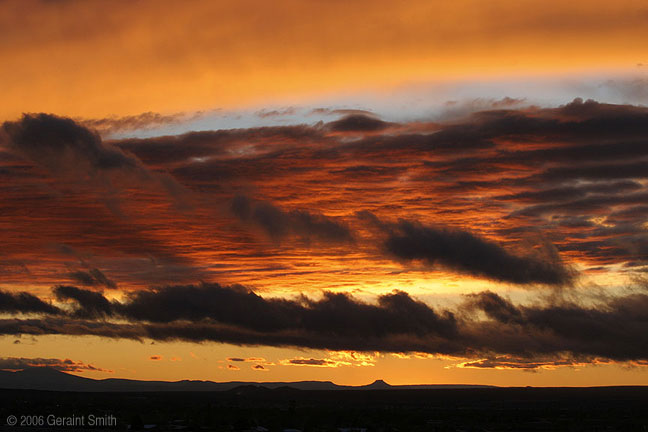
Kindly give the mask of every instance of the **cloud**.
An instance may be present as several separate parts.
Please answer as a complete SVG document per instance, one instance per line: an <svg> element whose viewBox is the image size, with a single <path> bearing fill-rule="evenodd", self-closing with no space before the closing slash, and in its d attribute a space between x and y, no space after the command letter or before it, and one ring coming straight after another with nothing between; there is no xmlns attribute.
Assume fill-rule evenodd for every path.
<svg viewBox="0 0 648 432"><path fill-rule="evenodd" d="M2 127L9 137L9 146L30 160L52 172L59 173L69 176L77 176L88 175L97 176L100 171L118 169L122 170L141 171L142 168L136 159L117 148L104 144L97 134L70 119L47 114L26 114L17 122L4 122Z"/></svg>
<svg viewBox="0 0 648 432"><path fill-rule="evenodd" d="M79 188L89 183L113 201L114 195L122 189L131 187L135 184L163 190L177 201L188 192L168 174L151 172L138 158L109 143L103 141L97 133L79 124L72 119L48 114L24 114L20 120L13 122L7 121L2 124L2 129L8 137L8 148L34 164L60 179L77 184Z"/></svg>
<svg viewBox="0 0 648 432"><path fill-rule="evenodd" d="M297 144L302 145L325 138L320 128L301 125L282 126L208 131L194 131L179 135L154 137L143 139L131 138L111 141L112 144L137 156L144 164L157 166L163 164L174 166L185 163L173 172L181 177L188 177L196 174L195 170L205 166L205 160L223 158L230 161L241 157L247 159L252 157L251 162L255 161L254 157L260 157L265 154L272 153ZM214 175L222 178L222 173L218 172ZM206 177L206 173L197 179Z"/></svg>
<svg viewBox="0 0 648 432"><path fill-rule="evenodd" d="M322 299L316 300L305 298L294 300L264 298L241 286L226 287L216 284L205 284L198 285L173 286L133 292L127 302L110 304L97 293L86 291L84 296L76 290L72 294L79 299L76 314L94 316L115 314L131 320L158 323L186 320L197 322L206 320L247 329L253 332L284 331L303 331L334 335L362 335L378 337L385 334L403 332L453 334L455 323L452 315L438 314L431 309L401 292L380 296L376 305L362 303L345 294L325 293Z"/></svg>
<svg viewBox="0 0 648 432"><path fill-rule="evenodd" d="M589 363L605 361L640 362L648 359L645 344L638 343L648 331L648 296L641 290L626 295L608 296L587 306L556 296L529 304L516 304L490 291L471 294L455 309L436 309L403 292L378 296L376 303L365 303L346 294L325 293L321 300L302 297L293 300L264 298L242 288L204 284L200 286L170 287L147 291L145 295L136 295L123 303L113 302L110 307L113 315L97 311L99 293L88 291L92 296L90 301L76 291L69 297L79 299L77 307L65 315L25 319L12 318L0 319L0 335L44 334L89 335L140 340L232 343L239 345L255 345L325 349L332 353L325 358L299 358L286 360L281 364L322 366L341 365L372 365L374 357L365 355L372 352L415 353L471 358L475 367L516 362L530 369L545 364ZM227 361L260 363L258 358L231 357Z"/></svg>
<svg viewBox="0 0 648 432"><path fill-rule="evenodd" d="M475 309L483 310L492 321L490 325L477 324L469 331L476 340L485 341L488 336L498 338L490 343L489 350L494 353L505 353L529 360L545 355L553 355L555 360L562 353L592 361L597 358L620 360L643 359L648 353L642 344L637 344L640 332L644 331L646 314L644 309L648 304L648 295L640 293L610 298L607 302L589 306L584 306L568 301L557 301L531 306L516 306L492 292L483 292L470 297L469 302Z"/></svg>
<svg viewBox="0 0 648 432"><path fill-rule="evenodd" d="M476 309L482 310L488 317L500 322L507 323L513 323L521 321L521 312L509 301L503 298L497 294L490 291L487 291L476 294L467 294L468 300L466 304Z"/></svg>
<svg viewBox="0 0 648 432"><path fill-rule="evenodd" d="M430 265L438 264L445 268L461 273L514 284L531 284L535 283L560 286L571 283L574 275L565 265L557 254L551 254L547 257L533 256L522 256L511 253L497 243L480 237L467 231L442 227L426 226L419 223L402 220L394 224L379 221L374 215L364 212L359 215L388 233L384 245L386 250L395 257L402 260L421 260Z"/></svg>
<svg viewBox="0 0 648 432"><path fill-rule="evenodd" d="M345 294L326 293L320 300L302 298L295 300L265 299L242 287L225 287L215 284L204 284L197 286L175 286L136 292L124 303L110 302L99 293L72 287L59 286L53 289L59 298L72 301L74 305L67 318L56 320L5 320L0 323L0 334L91 334L122 338L168 340L176 339L197 341L218 340L242 344L267 344L281 346L306 346L339 350L365 350L356 346L357 342L367 345L366 349L373 350L385 338L387 347L391 342L397 345L397 351L404 351L405 340L400 340L399 335L428 335L437 339L442 335L450 336L457 330L453 314L439 313L401 292L380 296L377 304L363 303ZM132 323L125 325L104 321L108 317L126 319Z"/></svg>
<svg viewBox="0 0 648 432"><path fill-rule="evenodd" d="M275 299L266 300L245 287L236 285L229 287L207 283L199 285L171 286L133 292L125 303L111 305L111 313L118 313L127 318L138 321L163 322L178 320L199 321L205 319L212 319L219 322L260 330L269 330L289 326L299 308L298 304L290 301Z"/></svg>
<svg viewBox="0 0 648 432"><path fill-rule="evenodd" d="M350 351L329 351L330 356L325 358L315 358L299 357L280 360L278 364L286 366L299 366L322 367L333 368L345 366L374 366L375 358L377 353L361 353Z"/></svg>
<svg viewBox="0 0 648 432"><path fill-rule="evenodd" d="M578 184L535 190L519 192L514 194L503 195L496 197L499 200L535 203L536 202L557 201L561 202L575 200L579 200L588 195L598 195L619 192L634 192L642 189L643 187L640 183L630 180L623 180L611 182L601 182L586 184Z"/></svg>
<svg viewBox="0 0 648 432"><path fill-rule="evenodd" d="M341 116L357 115L375 117L375 114L369 110L360 109L334 108L315 108L310 111L309 115L337 115L335 116L343 115Z"/></svg>
<svg viewBox="0 0 648 432"><path fill-rule="evenodd" d="M53 369L64 372L75 372L96 371L113 373L113 371L96 367L96 366L79 361L75 361L68 359L44 358L26 358L4 357L0 359L0 370L16 371L31 368L46 368Z"/></svg>
<svg viewBox="0 0 648 432"><path fill-rule="evenodd" d="M105 274L98 269L95 268L88 271L76 271L69 274L70 278L79 283L86 286L101 286L114 289L117 288L117 284L113 281L108 278Z"/></svg>
<svg viewBox="0 0 648 432"><path fill-rule="evenodd" d="M75 119L76 122L89 129L95 130L104 135L111 135L120 132L151 129L157 127L176 124L187 121L191 121L196 119L204 114L201 112L191 114L187 113L177 113L168 115L152 112L145 112L140 114L120 117L115 116L102 118L87 119L81 118Z"/></svg>
<svg viewBox="0 0 648 432"><path fill-rule="evenodd" d="M608 92L620 99L624 103L645 104L648 100L648 78L642 77L636 77L638 78L620 79L613 79L607 80L599 86L606 92Z"/></svg>
<svg viewBox="0 0 648 432"><path fill-rule="evenodd" d="M258 117L263 118L280 117L294 115L298 110L294 107L285 107L287 108L269 110L263 109L256 112L255 113Z"/></svg>
<svg viewBox="0 0 648 432"><path fill-rule="evenodd" d="M287 359L280 362L281 365L302 366L329 367L335 367L339 366L339 363L328 359L303 358L295 358L293 359Z"/></svg>
<svg viewBox="0 0 648 432"><path fill-rule="evenodd" d="M486 369L502 369L517 370L536 371L540 369L554 369L562 367L573 367L573 368L585 366L589 364L603 364L608 362L603 360L588 358L578 359L569 357L557 359L553 357L537 358L527 358L512 356L494 356L488 358L464 362L457 364L456 367L463 368Z"/></svg>
<svg viewBox="0 0 648 432"><path fill-rule="evenodd" d="M55 315L62 312L56 307L27 292L12 293L0 290L0 312L15 314L16 313L42 313Z"/></svg>
<svg viewBox="0 0 648 432"><path fill-rule="evenodd" d="M391 126L391 123L383 121L372 115L362 114L352 114L345 116L338 120L327 123L326 127L332 131L337 132L374 132L383 130Z"/></svg>
<svg viewBox="0 0 648 432"><path fill-rule="evenodd" d="M238 195L233 199L231 207L232 211L241 221L253 223L258 226L274 240L278 241L291 235L295 235L307 241L313 239L326 242L341 243L348 243L354 240L348 227L341 223L324 215L299 209L290 211L285 211L268 202L262 201L255 201L243 195Z"/></svg>
<svg viewBox="0 0 648 432"><path fill-rule="evenodd" d="M101 293L80 289L73 286L59 285L54 288L53 291L57 299L61 301L65 301L72 300L78 306L74 311L74 315L82 317L95 318L113 315L113 306Z"/></svg>
<svg viewBox="0 0 648 432"><path fill-rule="evenodd" d="M467 117L471 114L480 111L484 111L496 109L508 109L523 106L527 101L523 98L518 98L504 97L500 99L484 98L480 98L464 101L451 100L444 103L442 111L438 116L439 119L445 121L461 119Z"/></svg>
<svg viewBox="0 0 648 432"><path fill-rule="evenodd" d="M296 287L318 292L352 286L362 280L367 291L405 284L432 269L501 282L548 287L564 286L576 278L571 268L583 268L583 275L615 280L644 271L648 265L646 224L648 111L645 107L577 100L556 108L502 106L449 122L415 122L349 139L320 125L199 132L179 136L134 140L97 141L97 135L58 119L32 117L12 123L14 137L45 124L52 125L52 136L79 136L80 143L44 146L64 153L27 157L29 139L5 146L0 152L0 221L3 231L2 263L32 272L0 271L2 286L33 286L37 292L56 283L106 289L105 285L90 285L91 269L110 269L109 276L134 292L120 303L67 288L50 307L48 297L21 297L16 293L0 296L2 306L11 314L51 313L37 320L25 317L3 321L6 332L92 334L139 339L214 341L355 350L407 350L448 353L494 350L495 354L517 355L515 339L539 352L560 353L560 348L600 356L614 354L552 327L535 335L541 319L528 323L535 313L553 324L560 317L549 315L550 306L592 322L597 313L611 313L616 304L574 305L544 303L535 311L494 298L465 298L480 321L473 326L461 311L419 306L417 297L394 296L368 303L349 295L332 294L280 301L264 294ZM60 186L59 178L48 171L46 164L58 165L115 180L129 199L121 216L96 205L98 194ZM131 162L145 168L150 175L167 170L198 197L196 212L190 218L169 210L168 202L127 176ZM99 188L91 176L75 183L82 190ZM196 280L217 281L223 274L229 285L189 285ZM352 215L361 210L371 211L374 227ZM51 245L68 244L79 253L65 255ZM84 271L64 281L57 279L70 268ZM392 261L424 263L402 271ZM256 230L280 241L266 242L256 239ZM317 245L304 253L305 240ZM496 346L486 336L511 345ZM546 333L561 336L545 342ZM239 284L255 285L257 293ZM407 313L394 313L401 306Z"/></svg>
<svg viewBox="0 0 648 432"><path fill-rule="evenodd" d="M247 358L233 357L229 357L228 356L227 361L234 362L265 362L264 358L253 357Z"/></svg>

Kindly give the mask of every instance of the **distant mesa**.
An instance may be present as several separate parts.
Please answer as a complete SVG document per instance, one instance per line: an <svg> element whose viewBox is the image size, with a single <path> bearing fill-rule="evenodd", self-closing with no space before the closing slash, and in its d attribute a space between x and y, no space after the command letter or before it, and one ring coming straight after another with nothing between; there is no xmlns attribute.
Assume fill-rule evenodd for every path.
<svg viewBox="0 0 648 432"><path fill-rule="evenodd" d="M364 388L369 389L381 390L382 389L390 389L394 388L383 380L377 380L372 383L366 386L364 386Z"/></svg>
<svg viewBox="0 0 648 432"><path fill-rule="evenodd" d="M172 382L166 381L147 381L111 378L107 379L94 379L77 376L46 367L33 367L18 371L0 371L0 389L20 389L58 391L89 392L123 392L198 391L230 391L236 394L255 394L272 390L277 391L329 391L352 390L394 390L417 389L454 388L482 388L494 386L471 385L391 385L382 380L377 380L370 384L362 386L352 386L338 385L329 381L269 382L244 382L240 381L224 382L200 381L185 380Z"/></svg>

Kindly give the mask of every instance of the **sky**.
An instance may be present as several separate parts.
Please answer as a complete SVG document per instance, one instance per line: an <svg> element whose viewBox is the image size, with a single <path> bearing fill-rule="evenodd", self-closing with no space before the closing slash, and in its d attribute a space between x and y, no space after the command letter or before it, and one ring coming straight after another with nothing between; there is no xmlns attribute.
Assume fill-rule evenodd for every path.
<svg viewBox="0 0 648 432"><path fill-rule="evenodd" d="M642 1L353 1L214 1L0 0L0 233L0 370L49 367L87 377L167 380L260 381L322 380L358 386L381 378L391 384L487 384L507 386L648 385L648 49L648 7Z"/></svg>

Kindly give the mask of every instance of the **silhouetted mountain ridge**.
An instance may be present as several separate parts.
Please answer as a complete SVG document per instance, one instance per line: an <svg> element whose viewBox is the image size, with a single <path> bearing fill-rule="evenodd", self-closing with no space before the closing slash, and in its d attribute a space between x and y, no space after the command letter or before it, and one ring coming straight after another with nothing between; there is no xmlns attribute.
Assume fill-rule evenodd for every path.
<svg viewBox="0 0 648 432"><path fill-rule="evenodd" d="M473 385L417 385L393 386L380 379L366 386L352 386L338 385L330 381L267 382L245 382L241 381L219 382L196 380L184 380L172 382L166 381L147 381L116 378L100 379L94 379L82 377L45 367L36 367L14 372L8 371L0 371L0 388L7 389L19 389L86 392L128 392L191 391L231 391L241 393L255 392L279 389L283 391L296 390L369 390L455 388L480 388L493 386Z"/></svg>

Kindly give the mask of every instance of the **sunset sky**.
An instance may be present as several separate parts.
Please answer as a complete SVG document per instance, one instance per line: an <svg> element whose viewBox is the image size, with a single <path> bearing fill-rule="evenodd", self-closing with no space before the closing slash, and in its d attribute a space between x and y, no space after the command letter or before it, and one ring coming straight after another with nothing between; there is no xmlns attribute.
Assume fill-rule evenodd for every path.
<svg viewBox="0 0 648 432"><path fill-rule="evenodd" d="M315 0L243 1L0 0L0 350L0 370L47 366L87 377L167 380L260 381L326 380L358 386L381 378L391 384L476 384L557 386L648 384L648 6L645 1L461 0L453 1Z"/></svg>

